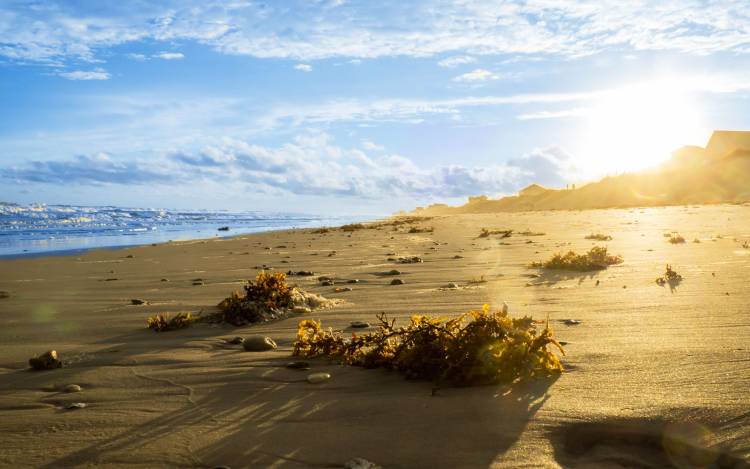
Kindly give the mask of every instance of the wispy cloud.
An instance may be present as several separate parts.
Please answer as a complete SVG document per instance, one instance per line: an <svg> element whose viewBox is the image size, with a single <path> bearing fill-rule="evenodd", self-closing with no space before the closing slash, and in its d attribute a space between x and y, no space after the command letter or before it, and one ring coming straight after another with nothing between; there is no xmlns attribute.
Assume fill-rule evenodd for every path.
<svg viewBox="0 0 750 469"><path fill-rule="evenodd" d="M193 41L208 45L221 53L309 61L333 57L368 58L401 56L426 57L442 54L455 54L459 57L494 54L541 54L565 57L579 57L607 50L629 51L666 50L695 54L709 54L726 50L746 55L750 39L750 11L745 0L690 2L650 0L643 2L600 1L588 0L573 2L554 0L542 2L473 0L454 2L434 0L405 5L398 2L384 6L374 18L366 3L345 3L333 9L330 5L301 0L280 6L250 2L171 1L147 4L132 10L104 5L93 15L84 4L51 0L31 6L24 2L5 3L0 8L0 54L8 59L51 64L69 60L95 61L101 51L118 45L140 41L167 43L175 41ZM445 58L446 67L466 59Z"/></svg>
<svg viewBox="0 0 750 469"><path fill-rule="evenodd" d="M452 56L441 60L437 63L440 67L449 68L454 68L460 65L469 64L476 62L476 58L469 56Z"/></svg>
<svg viewBox="0 0 750 469"><path fill-rule="evenodd" d="M522 120L554 119L573 117L578 117L586 115L589 111L589 108L573 108L559 111L545 111L547 110L521 114L517 116L517 119Z"/></svg>
<svg viewBox="0 0 750 469"><path fill-rule="evenodd" d="M495 80L499 77L494 73L488 70L484 69L476 69L469 72L460 75L453 78L453 81L460 82L478 82L490 80Z"/></svg>
<svg viewBox="0 0 750 469"><path fill-rule="evenodd" d="M184 54L179 52L160 52L162 53L155 54L154 57L157 58L165 60L180 60L185 58Z"/></svg>
<svg viewBox="0 0 750 469"><path fill-rule="evenodd" d="M111 78L111 74L100 68L88 71L84 71L80 70L63 72L58 73L58 75L69 80L77 80L81 81L96 80L107 80Z"/></svg>
<svg viewBox="0 0 750 469"><path fill-rule="evenodd" d="M305 72L312 72L313 68L311 65L307 64L299 63L301 64L295 64L294 69Z"/></svg>

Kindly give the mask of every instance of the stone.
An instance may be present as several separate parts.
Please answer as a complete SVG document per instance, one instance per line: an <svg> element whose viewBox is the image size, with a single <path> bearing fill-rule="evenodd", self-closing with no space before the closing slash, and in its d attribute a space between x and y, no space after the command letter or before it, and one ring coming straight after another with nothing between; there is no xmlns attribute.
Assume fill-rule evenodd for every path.
<svg viewBox="0 0 750 469"><path fill-rule="evenodd" d="M344 469L382 469L382 467L374 463L363 458L358 457L347 461L344 465Z"/></svg>
<svg viewBox="0 0 750 469"><path fill-rule="evenodd" d="M311 313L312 309L306 306L297 305L299 306L295 306L292 308L292 312L296 314L307 314Z"/></svg>
<svg viewBox="0 0 750 469"><path fill-rule="evenodd" d="M460 255L455 255L454 254L453 259L461 259L464 257Z"/></svg>
<svg viewBox="0 0 750 469"><path fill-rule="evenodd" d="M0 291L0 299L10 298L10 293L6 291Z"/></svg>
<svg viewBox="0 0 750 469"><path fill-rule="evenodd" d="M313 373L307 376L306 380L310 383L312 384L316 384L324 382L330 379L331 379L331 375L328 373L322 372L318 372L320 373Z"/></svg>
<svg viewBox="0 0 750 469"><path fill-rule="evenodd" d="M63 364L55 350L50 350L36 357L30 359L29 363L32 368L36 370L49 370L58 368L62 368Z"/></svg>
<svg viewBox="0 0 750 469"><path fill-rule="evenodd" d="M202 286L206 284L202 281L195 281L191 284L194 286Z"/></svg>
<svg viewBox="0 0 750 469"><path fill-rule="evenodd" d="M256 336L251 336L244 339L243 344L244 350L252 352L264 351L273 350L277 348L277 344L270 337Z"/></svg>
<svg viewBox="0 0 750 469"><path fill-rule="evenodd" d="M230 339L226 340L227 343L235 345L243 344L243 343L245 339L244 338L240 336L237 336Z"/></svg>
<svg viewBox="0 0 750 469"><path fill-rule="evenodd" d="M131 259L135 257L134 255L130 254L131 255L127 255L126 258L131 258Z"/></svg>
<svg viewBox="0 0 750 469"><path fill-rule="evenodd" d="M393 269L386 273L386 275L399 275L402 273L399 270Z"/></svg>
<svg viewBox="0 0 750 469"><path fill-rule="evenodd" d="M446 288L451 289L458 289L459 287L456 283L452 282L451 282L446 285Z"/></svg>
<svg viewBox="0 0 750 469"><path fill-rule="evenodd" d="M148 304L148 302L142 299L131 299L131 304L134 305L141 305Z"/></svg>
<svg viewBox="0 0 750 469"><path fill-rule="evenodd" d="M350 327L355 328L367 328L371 326L369 323L361 321L354 321L350 323Z"/></svg>
<svg viewBox="0 0 750 469"><path fill-rule="evenodd" d="M165 278L163 278L159 281L164 282L169 282L169 279Z"/></svg>
<svg viewBox="0 0 750 469"><path fill-rule="evenodd" d="M65 386L63 390L67 393L72 393L81 392L82 390L81 386L80 386L76 384L70 384L66 386Z"/></svg>
<svg viewBox="0 0 750 469"><path fill-rule="evenodd" d="M404 280L403 280L399 278L395 278L397 279L393 279L390 283L390 285L401 285L405 284Z"/></svg>
<svg viewBox="0 0 750 469"><path fill-rule="evenodd" d="M581 324L581 322L580 320L572 319L567 319L562 322L567 325L577 325Z"/></svg>
<svg viewBox="0 0 750 469"><path fill-rule="evenodd" d="M321 282L321 286L330 286L334 285L334 282L330 280L326 280Z"/></svg>
<svg viewBox="0 0 750 469"><path fill-rule="evenodd" d="M401 264L422 263L423 259L417 256L412 256L414 257L404 257L397 259L396 263L397 262Z"/></svg>
<svg viewBox="0 0 750 469"><path fill-rule="evenodd" d="M66 404L65 409L70 410L82 409L87 407L86 403L79 402L75 402L75 403Z"/></svg>
<svg viewBox="0 0 750 469"><path fill-rule="evenodd" d="M359 283L359 280L357 279L350 279L345 282L349 284L354 284Z"/></svg>
<svg viewBox="0 0 750 469"><path fill-rule="evenodd" d="M334 291L338 293L345 292L349 292L354 290L350 287L338 287L340 288L336 288Z"/></svg>

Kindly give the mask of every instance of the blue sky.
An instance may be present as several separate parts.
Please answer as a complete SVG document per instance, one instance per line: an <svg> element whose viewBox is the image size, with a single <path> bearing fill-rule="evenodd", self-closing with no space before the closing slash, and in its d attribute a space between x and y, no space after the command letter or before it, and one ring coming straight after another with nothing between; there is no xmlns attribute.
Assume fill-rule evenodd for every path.
<svg viewBox="0 0 750 469"><path fill-rule="evenodd" d="M248 1L0 1L0 201L190 208L276 210L353 214L383 213L435 202L457 203L474 194L509 195L533 181L555 187L655 165L681 144L704 144L713 128L750 129L750 9L745 1L463 1L381 2L343 0L258 2Z"/></svg>

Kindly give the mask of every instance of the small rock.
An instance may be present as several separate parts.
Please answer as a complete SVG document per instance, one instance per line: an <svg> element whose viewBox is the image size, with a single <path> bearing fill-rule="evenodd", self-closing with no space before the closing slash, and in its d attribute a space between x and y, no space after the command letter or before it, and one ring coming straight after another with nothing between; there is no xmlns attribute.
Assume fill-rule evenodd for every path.
<svg viewBox="0 0 750 469"><path fill-rule="evenodd" d="M163 278L159 281L164 282L169 282L169 279L165 278Z"/></svg>
<svg viewBox="0 0 750 469"><path fill-rule="evenodd" d="M144 300L140 299L131 299L131 304L134 305L139 305L148 304L148 302Z"/></svg>
<svg viewBox="0 0 750 469"><path fill-rule="evenodd" d="M423 263L423 259L417 256L413 256L413 257L398 258L396 262L403 264L419 263Z"/></svg>
<svg viewBox="0 0 750 469"><path fill-rule="evenodd" d="M366 328L370 327L370 324L366 322L360 321L354 321L350 323L350 327L355 328Z"/></svg>
<svg viewBox="0 0 750 469"><path fill-rule="evenodd" d="M563 321L564 324L569 325L577 325L581 324L581 322L580 320L572 319L567 319Z"/></svg>
<svg viewBox="0 0 750 469"><path fill-rule="evenodd" d="M244 350L253 352L273 350L277 348L277 344L269 337L257 336L252 336L244 339L243 344Z"/></svg>
<svg viewBox="0 0 750 469"><path fill-rule="evenodd" d="M0 291L0 299L8 298L10 297L10 293L6 291Z"/></svg>
<svg viewBox="0 0 750 469"><path fill-rule="evenodd" d="M131 254L129 255L127 255L126 258L134 258L135 256Z"/></svg>
<svg viewBox="0 0 750 469"><path fill-rule="evenodd" d="M227 226L222 226L224 227L220 227L216 230L219 231L229 231L230 228Z"/></svg>
<svg viewBox="0 0 750 469"><path fill-rule="evenodd" d="M311 308L304 306L298 305L300 306L295 306L292 308L292 312L296 314L308 314L312 312Z"/></svg>
<svg viewBox="0 0 750 469"><path fill-rule="evenodd" d="M81 392L82 390L81 386L80 386L76 384L70 384L66 386L63 388L64 392L69 393Z"/></svg>
<svg viewBox="0 0 750 469"><path fill-rule="evenodd" d="M379 465L360 457L349 460L344 465L344 469L383 469Z"/></svg>
<svg viewBox="0 0 750 469"><path fill-rule="evenodd" d="M301 361L293 361L295 362L291 362L287 363L286 368L300 370L309 370L310 368L310 364L309 362Z"/></svg>
<svg viewBox="0 0 750 469"><path fill-rule="evenodd" d="M66 405L65 408L69 410L73 410L86 408L88 404L80 402L74 402L76 403L71 403Z"/></svg>
<svg viewBox="0 0 750 469"><path fill-rule="evenodd" d="M595 284L595 286L599 286L600 284L600 280L597 280Z"/></svg>
<svg viewBox="0 0 750 469"><path fill-rule="evenodd" d="M359 280L357 279L350 279L346 281L346 283L351 284L355 284L359 283Z"/></svg>
<svg viewBox="0 0 750 469"><path fill-rule="evenodd" d="M323 372L319 373L313 373L307 376L306 380L310 383L313 384L321 383L330 379L331 377L332 376L328 373Z"/></svg>
<svg viewBox="0 0 750 469"><path fill-rule="evenodd" d="M451 289L457 289L460 287L454 282L449 282L446 286L446 288Z"/></svg>
<svg viewBox="0 0 750 469"><path fill-rule="evenodd" d="M455 255L454 254L453 259L461 259L464 257L460 255Z"/></svg>
<svg viewBox="0 0 750 469"><path fill-rule="evenodd" d="M334 285L334 282L330 280L326 280L322 282L321 281L321 286L330 286Z"/></svg>
<svg viewBox="0 0 750 469"><path fill-rule="evenodd" d="M393 269L385 273L388 275L399 275L402 273L399 270Z"/></svg>
<svg viewBox="0 0 750 469"><path fill-rule="evenodd" d="M193 284L191 285L196 286L202 286L206 284L202 281L195 281L191 283Z"/></svg>
<svg viewBox="0 0 750 469"><path fill-rule="evenodd" d="M390 283L390 285L402 285L405 283L404 280L403 280L399 278L395 278L397 279L393 279Z"/></svg>
<svg viewBox="0 0 750 469"><path fill-rule="evenodd" d="M41 355L30 359L29 363L32 368L36 370L49 370L58 368L62 368L63 364L55 350L50 350Z"/></svg>
<svg viewBox="0 0 750 469"><path fill-rule="evenodd" d="M230 339L228 339L225 341L229 344L238 345L243 343L245 339L244 338L240 336L237 336Z"/></svg>
<svg viewBox="0 0 750 469"><path fill-rule="evenodd" d="M338 293L343 292L349 292L354 290L350 287L338 287L340 288L336 288L334 291Z"/></svg>

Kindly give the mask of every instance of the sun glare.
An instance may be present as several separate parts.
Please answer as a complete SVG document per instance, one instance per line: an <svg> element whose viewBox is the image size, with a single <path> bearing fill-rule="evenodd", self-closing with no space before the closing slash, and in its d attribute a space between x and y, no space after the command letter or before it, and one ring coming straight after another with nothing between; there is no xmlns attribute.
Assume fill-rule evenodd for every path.
<svg viewBox="0 0 750 469"><path fill-rule="evenodd" d="M672 151L686 144L704 143L700 140L706 133L702 124L700 114L688 91L683 88L678 80L664 80L625 87L603 94L587 115L583 129L581 154L584 167L579 168L581 176L590 178L638 170L654 166L668 159Z"/></svg>

